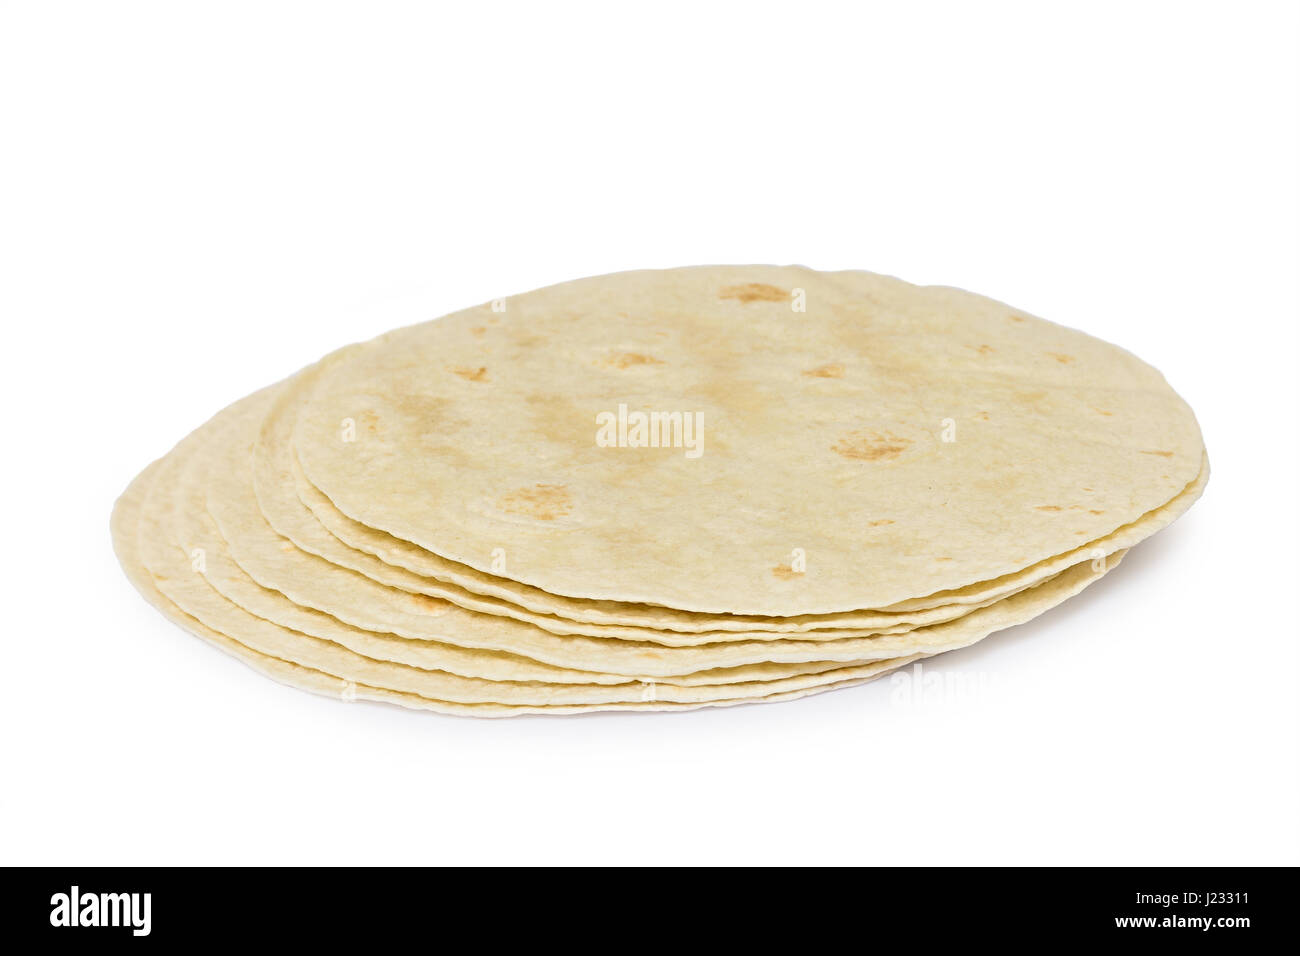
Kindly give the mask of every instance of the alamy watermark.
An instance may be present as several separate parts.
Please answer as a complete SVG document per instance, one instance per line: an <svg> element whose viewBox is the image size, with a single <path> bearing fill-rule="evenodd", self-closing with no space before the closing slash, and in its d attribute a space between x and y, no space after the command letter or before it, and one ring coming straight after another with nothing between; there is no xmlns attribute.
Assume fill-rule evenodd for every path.
<svg viewBox="0 0 1300 956"><path fill-rule="evenodd" d="M891 690L890 703L896 706L917 706L951 704L980 699L988 695L994 688L994 679L986 670L972 673L950 670L938 670L933 667L927 668L918 660L912 667L895 671L890 677Z"/></svg>
<svg viewBox="0 0 1300 956"><path fill-rule="evenodd" d="M130 927L134 936L149 936L151 929L151 893L84 893L74 884L68 893L56 893L51 898L50 925L56 927Z"/></svg>
<svg viewBox="0 0 1300 956"><path fill-rule="evenodd" d="M604 448L680 448L685 450L685 458L697 459L703 454L703 412L629 411L626 403L619 403L616 412L602 411L596 415L597 430L595 437L596 446Z"/></svg>

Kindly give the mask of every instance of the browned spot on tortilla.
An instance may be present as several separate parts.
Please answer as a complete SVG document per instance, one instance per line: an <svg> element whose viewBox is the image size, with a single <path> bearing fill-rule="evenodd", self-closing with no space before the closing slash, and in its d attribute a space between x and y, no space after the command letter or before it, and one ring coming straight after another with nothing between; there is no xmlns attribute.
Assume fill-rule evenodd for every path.
<svg viewBox="0 0 1300 956"><path fill-rule="evenodd" d="M945 556L935 558L936 561L945 562L955 560L951 557Z"/></svg>
<svg viewBox="0 0 1300 956"><path fill-rule="evenodd" d="M1062 364L1069 364L1074 362L1075 360L1074 356L1065 353L1047 352L1048 356L1053 358L1058 362Z"/></svg>
<svg viewBox="0 0 1300 956"><path fill-rule="evenodd" d="M1109 417L1113 415L1113 412L1099 408L1095 407L1092 407L1094 411L1101 415Z"/></svg>
<svg viewBox="0 0 1300 956"><path fill-rule="evenodd" d="M1024 317L1017 315L1012 314L1007 317L1012 321L1017 322L1022 322L1026 321Z"/></svg>
<svg viewBox="0 0 1300 956"><path fill-rule="evenodd" d="M471 368L461 367L452 367L448 369L455 374L469 381L476 382L487 382L487 371L486 367Z"/></svg>
<svg viewBox="0 0 1300 956"><path fill-rule="evenodd" d="M357 416L362 427L368 432L372 434L378 432L379 416L375 411L370 409L366 409Z"/></svg>
<svg viewBox="0 0 1300 956"><path fill-rule="evenodd" d="M875 520L868 523L870 527L886 526L895 523L892 519L878 519L880 520Z"/></svg>
<svg viewBox="0 0 1300 956"><path fill-rule="evenodd" d="M990 418L989 414L985 411L977 412L975 417L983 421L988 421Z"/></svg>
<svg viewBox="0 0 1300 956"><path fill-rule="evenodd" d="M772 574L776 577L783 580L788 580L792 578L798 577L804 572L797 572L788 566L780 565L772 567Z"/></svg>
<svg viewBox="0 0 1300 956"><path fill-rule="evenodd" d="M1088 509L1090 514L1096 515L1100 515L1104 513L1104 509Z"/></svg>
<svg viewBox="0 0 1300 956"><path fill-rule="evenodd" d="M1085 487L1081 489L1086 492L1092 492L1095 490L1091 487Z"/></svg>
<svg viewBox="0 0 1300 956"><path fill-rule="evenodd" d="M426 595L408 592L405 596L405 602L409 610L417 613L434 615L446 613L452 606L449 602Z"/></svg>
<svg viewBox="0 0 1300 956"><path fill-rule="evenodd" d="M486 333L486 328L483 326L476 326L471 329L472 334L476 336L481 336Z"/></svg>
<svg viewBox="0 0 1300 956"><path fill-rule="evenodd" d="M830 449L846 458L862 461L875 461L892 459L904 452L912 443L910 439L898 437L889 432L865 431L858 431L840 438Z"/></svg>
<svg viewBox="0 0 1300 956"><path fill-rule="evenodd" d="M1081 530L1073 532L1076 535L1083 535L1087 534L1087 532L1082 530Z"/></svg>
<svg viewBox="0 0 1300 956"><path fill-rule="evenodd" d="M1052 505L1046 505L1042 506L1037 506L1036 510L1051 512L1059 512L1063 510L1060 506Z"/></svg>
<svg viewBox="0 0 1300 956"><path fill-rule="evenodd" d="M633 366L659 364L664 364L658 358L638 353L629 352L615 354L606 359L606 364L621 369L625 369Z"/></svg>
<svg viewBox="0 0 1300 956"><path fill-rule="evenodd" d="M1154 450L1145 450L1141 452L1143 454L1170 458L1174 455L1174 451Z"/></svg>
<svg viewBox="0 0 1300 956"><path fill-rule="evenodd" d="M453 414L452 403L450 399L417 391L403 393L390 413L398 417L400 427L397 432L407 427L423 436L434 435L445 435L471 424L468 420Z"/></svg>
<svg viewBox="0 0 1300 956"><path fill-rule="evenodd" d="M827 378L842 378L844 374L844 366L837 363L830 363L806 370L801 373L805 376Z"/></svg>
<svg viewBox="0 0 1300 956"><path fill-rule="evenodd" d="M970 348L983 355L989 354L995 351L992 346L985 344L981 344L977 346L968 345L965 347Z"/></svg>
<svg viewBox="0 0 1300 956"><path fill-rule="evenodd" d="M519 489L504 496L500 502L501 509L508 513L517 514L542 520L551 520L568 515L572 511L571 499L567 489L564 485L538 483L532 486Z"/></svg>
<svg viewBox="0 0 1300 956"><path fill-rule="evenodd" d="M786 300L789 296L788 292L774 286L760 283L749 283L745 284L727 287L721 290L720 298L737 300L743 303L762 301L774 302Z"/></svg>

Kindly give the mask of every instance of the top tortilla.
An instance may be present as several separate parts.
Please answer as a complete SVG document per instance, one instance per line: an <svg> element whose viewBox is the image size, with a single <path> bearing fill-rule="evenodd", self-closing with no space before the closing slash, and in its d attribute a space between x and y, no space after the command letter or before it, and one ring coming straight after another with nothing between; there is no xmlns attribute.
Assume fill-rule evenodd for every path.
<svg viewBox="0 0 1300 956"><path fill-rule="evenodd" d="M1124 350L977 295L860 272L822 273L796 267L732 266L625 273L567 283L470 310L380 336L323 372L300 411L291 442L304 476L346 517L481 572L571 598L642 603L699 613L789 616L887 608L1016 572L1109 534L1175 498L1200 472L1203 448L1195 417L1158 372ZM688 458L683 448L601 447L596 442L598 413L634 410L703 414L702 455ZM807 557L802 574L789 568L795 548Z"/></svg>

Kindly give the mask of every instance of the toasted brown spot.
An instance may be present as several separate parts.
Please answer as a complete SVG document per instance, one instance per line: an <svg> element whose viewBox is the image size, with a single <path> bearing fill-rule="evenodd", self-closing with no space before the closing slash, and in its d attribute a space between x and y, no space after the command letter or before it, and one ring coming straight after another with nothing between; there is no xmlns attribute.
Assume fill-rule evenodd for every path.
<svg viewBox="0 0 1300 956"><path fill-rule="evenodd" d="M842 378L844 374L844 366L837 363L830 363L811 369L803 371L802 374L806 376L828 378Z"/></svg>
<svg viewBox="0 0 1300 956"><path fill-rule="evenodd" d="M990 418L989 414L985 411L981 411L976 413L975 417L983 421L988 421Z"/></svg>
<svg viewBox="0 0 1300 956"><path fill-rule="evenodd" d="M1143 454L1170 458L1174 455L1174 451L1154 450L1145 450L1141 452Z"/></svg>
<svg viewBox="0 0 1300 956"><path fill-rule="evenodd" d="M476 326L471 329L472 334L476 336L481 336L486 333L486 328L483 326Z"/></svg>
<svg viewBox="0 0 1300 956"><path fill-rule="evenodd" d="M1101 415L1109 417L1113 415L1113 412L1103 409L1095 407L1092 407L1094 411Z"/></svg>
<svg viewBox="0 0 1300 956"><path fill-rule="evenodd" d="M378 432L379 416L374 410L368 409L363 411L357 416L363 428L370 433L374 433Z"/></svg>
<svg viewBox="0 0 1300 956"><path fill-rule="evenodd" d="M991 346L986 344L981 344L977 346L967 345L966 347L974 350L983 355L990 354L996 350Z"/></svg>
<svg viewBox="0 0 1300 956"><path fill-rule="evenodd" d="M1046 505L1042 506L1037 506L1036 510L1051 512L1060 512L1063 510L1061 506L1051 505Z"/></svg>
<svg viewBox="0 0 1300 956"><path fill-rule="evenodd" d="M798 572L787 566L781 565L777 565L772 568L772 574L776 577L783 580L788 580L792 578L798 577L804 572Z"/></svg>
<svg viewBox="0 0 1300 956"><path fill-rule="evenodd" d="M453 606L447 601L426 595L408 592L405 596L405 603L408 609L416 613L434 615L445 613Z"/></svg>
<svg viewBox="0 0 1300 956"><path fill-rule="evenodd" d="M886 526L895 523L892 519L878 519L880 520L875 520L868 523L870 527Z"/></svg>
<svg viewBox="0 0 1300 956"><path fill-rule="evenodd" d="M1020 323L1026 321L1024 317L1017 315L1012 314L1008 316L1009 320Z"/></svg>
<svg viewBox="0 0 1300 956"><path fill-rule="evenodd" d="M487 381L487 371L486 367L471 368L461 367L451 367L449 370L455 374L469 381L478 382L483 382Z"/></svg>
<svg viewBox="0 0 1300 956"><path fill-rule="evenodd" d="M500 506L503 511L543 520L551 520L568 515L572 509L570 496L565 486L539 483L529 487L522 488L508 494L501 499Z"/></svg>
<svg viewBox="0 0 1300 956"><path fill-rule="evenodd" d="M830 449L846 458L862 461L875 461L891 459L898 456L912 444L910 439L897 437L890 432L855 432L840 438Z"/></svg>
<svg viewBox="0 0 1300 956"><path fill-rule="evenodd" d="M778 302L789 298L788 292L774 286L758 283L750 283L741 285L727 287L721 290L720 298L737 300L743 303L749 303L759 301Z"/></svg>
<svg viewBox="0 0 1300 956"><path fill-rule="evenodd" d="M1091 487L1085 487L1081 489L1086 492L1092 492L1095 490Z"/></svg>
<svg viewBox="0 0 1300 956"><path fill-rule="evenodd" d="M938 557L934 560L941 562L945 562L955 560L951 557L947 556L941 556L943 557Z"/></svg>
<svg viewBox="0 0 1300 956"><path fill-rule="evenodd" d="M1068 354L1052 352L1047 352L1046 354L1062 364L1069 364L1075 362L1075 357Z"/></svg>
<svg viewBox="0 0 1300 956"><path fill-rule="evenodd" d="M609 357L606 361L607 364L620 369L624 369L634 366L658 364L663 364L661 360L644 354L629 352L625 353L618 353Z"/></svg>
<svg viewBox="0 0 1300 956"><path fill-rule="evenodd" d="M1090 514L1095 515L1100 515L1104 513L1104 509L1088 509Z"/></svg>

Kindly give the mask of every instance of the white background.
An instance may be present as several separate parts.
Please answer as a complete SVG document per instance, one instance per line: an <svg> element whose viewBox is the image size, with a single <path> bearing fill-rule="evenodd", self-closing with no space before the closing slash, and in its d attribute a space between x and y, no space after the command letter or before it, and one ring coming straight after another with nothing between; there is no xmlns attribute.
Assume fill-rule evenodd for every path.
<svg viewBox="0 0 1300 956"><path fill-rule="evenodd" d="M18 3L0 3L0 306L4 339L2 863L722 862L1210 864L1300 862L1297 568L1298 17L1295 3L888 4L552 4ZM870 270L970 288L1123 345L1159 367L1199 414L1215 472L1203 501L1088 592L1036 621L926 665L949 684L907 702L889 680L800 702L673 715L472 721L314 698L267 681L164 621L125 581L109 548L109 508L132 475L220 407L337 347L402 324L557 281L615 270L717 262L772 262Z"/></svg>

